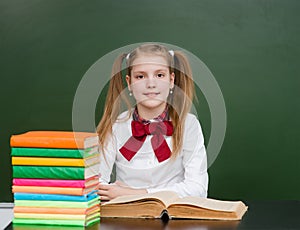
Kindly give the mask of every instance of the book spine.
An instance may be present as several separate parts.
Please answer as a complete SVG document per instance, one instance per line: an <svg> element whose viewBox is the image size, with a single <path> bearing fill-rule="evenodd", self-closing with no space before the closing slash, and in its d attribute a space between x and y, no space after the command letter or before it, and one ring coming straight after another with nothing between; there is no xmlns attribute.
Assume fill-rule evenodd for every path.
<svg viewBox="0 0 300 230"><path fill-rule="evenodd" d="M14 178L13 181L13 185L26 186L43 186L62 187L79 187L84 188L85 186L85 180L60 180L42 179L36 179L18 178Z"/></svg>
<svg viewBox="0 0 300 230"><path fill-rule="evenodd" d="M77 149L83 149L98 145L98 138L97 134L83 133L79 133L73 132L75 133L63 132L29 132L24 134L18 135L12 135L10 139L10 147L25 147L48 148L56 148Z"/></svg>
<svg viewBox="0 0 300 230"><path fill-rule="evenodd" d="M80 201L82 202L91 200L97 197L98 196L95 191L88 194L80 196L68 195L47 194L33 193L20 193L16 192L18 193L14 193L14 200L35 200L62 201Z"/></svg>
<svg viewBox="0 0 300 230"><path fill-rule="evenodd" d="M76 180L77 179L82 180L80 179L85 179L85 168L83 167L68 167L58 166L54 167L42 166L13 166L13 178L35 178L56 179L72 179Z"/></svg>
<svg viewBox="0 0 300 230"><path fill-rule="evenodd" d="M35 137L36 138L30 137L12 136L10 143L11 147L26 147L47 148L58 148L75 149L80 148L78 149L83 149L84 147L84 142L81 140L77 140L77 142L74 141L74 139L65 138L61 138L57 139L53 138Z"/></svg>
<svg viewBox="0 0 300 230"><path fill-rule="evenodd" d="M72 229L75 229L76 225L78 228L79 226L83 227L87 227L92 225L100 220L100 214L98 214L96 215L91 217L86 220L68 220L62 219L48 220L44 219L24 218L14 218L12 222L17 225L14 225L14 229L19 229L19 223L22 229L25 228L21 225L24 224L29 226L32 225L55 225L60 226L64 225L65 226L63 229L68 228L68 226L72 227ZM42 227L38 228L36 229L41 229Z"/></svg>
<svg viewBox="0 0 300 230"><path fill-rule="evenodd" d="M51 158L35 157L12 157L12 165L34 165L39 166L37 165L44 166L69 166L80 167L87 166L86 162L84 159L68 158L55 158L49 157Z"/></svg>
<svg viewBox="0 0 300 230"><path fill-rule="evenodd" d="M86 224L87 223L83 220L51 220L37 219L31 218L33 219L19 218L14 218L13 221L14 224L29 224L33 225L37 224L42 225L63 225L80 226L85 226Z"/></svg>
<svg viewBox="0 0 300 230"><path fill-rule="evenodd" d="M83 158L87 155L88 151L86 151L75 149L62 149L44 148L11 148L11 155L14 156L34 157L49 157L68 158Z"/></svg>
<svg viewBox="0 0 300 230"><path fill-rule="evenodd" d="M100 202L99 197L97 197L93 199L88 201L83 202L75 201L55 201L35 200L15 200L15 207L44 207L63 208L89 208L96 205L99 205Z"/></svg>
<svg viewBox="0 0 300 230"><path fill-rule="evenodd" d="M77 187L84 188L95 184L99 182L99 178L98 176L94 176L83 180L65 180L45 179L41 179L21 178L14 178L13 181L13 185L26 186L41 186L60 187Z"/></svg>
<svg viewBox="0 0 300 230"><path fill-rule="evenodd" d="M13 211L15 212L13 213L32 213L59 214L66 214L64 213L73 214L83 214L88 215L100 211L100 205L95 205L89 208L63 208L45 207L24 207L22 206L14 207Z"/></svg>
<svg viewBox="0 0 300 230"><path fill-rule="evenodd" d="M81 214L49 214L51 213L46 214L42 213L14 213L14 217L17 218L21 218L32 219L30 218L36 219L53 220L61 220L59 219L68 220L85 220L86 216L87 215Z"/></svg>
<svg viewBox="0 0 300 230"><path fill-rule="evenodd" d="M84 208L55 208L47 207L49 208L37 207L14 207L14 213L41 213L58 214L62 214L66 213L73 214L86 214L88 209Z"/></svg>
<svg viewBox="0 0 300 230"><path fill-rule="evenodd" d="M13 185L12 188L12 192L15 193L19 192L22 193L32 193L49 194L53 194L72 195L76 195L81 196L84 194L85 194L83 189L81 188L73 188L55 187L49 187L31 186L17 186Z"/></svg>

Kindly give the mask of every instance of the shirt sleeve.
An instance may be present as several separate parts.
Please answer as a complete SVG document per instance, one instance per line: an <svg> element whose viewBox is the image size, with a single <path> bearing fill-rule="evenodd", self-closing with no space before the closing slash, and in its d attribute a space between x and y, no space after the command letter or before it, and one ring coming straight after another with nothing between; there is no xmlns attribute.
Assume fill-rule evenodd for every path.
<svg viewBox="0 0 300 230"><path fill-rule="evenodd" d="M112 172L113 166L115 162L117 150L116 147L116 139L114 135L112 134L109 138L107 145L104 149L104 152L100 146L99 150L100 148L100 177L99 182L102 183L106 184L110 182L110 177Z"/></svg>
<svg viewBox="0 0 300 230"><path fill-rule="evenodd" d="M188 196L192 196L207 197L208 182L207 163L206 149L205 148L203 135L200 124L196 117L192 114L191 122L185 123L187 124L185 128L183 148L182 151L183 157L184 179L180 182L174 184L163 188L153 188L147 189L147 193L170 190L175 192L181 197Z"/></svg>

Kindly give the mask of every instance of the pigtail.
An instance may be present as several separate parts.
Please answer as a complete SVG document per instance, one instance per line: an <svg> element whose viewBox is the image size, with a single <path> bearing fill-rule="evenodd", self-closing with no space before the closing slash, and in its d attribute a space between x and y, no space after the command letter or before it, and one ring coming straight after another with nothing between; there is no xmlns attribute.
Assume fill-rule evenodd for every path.
<svg viewBox="0 0 300 230"><path fill-rule="evenodd" d="M97 127L97 131L99 138L99 142L102 150L104 150L107 138L111 135L112 131L112 126L115 122L121 110L121 102L124 101L128 108L131 106L130 103L129 98L123 93L125 88L122 75L122 63L127 54L120 54L116 59L114 63L112 68L111 79L110 81L104 108L104 112L102 118Z"/></svg>
<svg viewBox="0 0 300 230"><path fill-rule="evenodd" d="M174 81L175 86L173 91L172 100L172 107L169 108L169 114L174 125L173 140L173 147L172 156L176 157L181 149L183 144L183 140L184 124L186 117L191 108L195 90L192 75L192 71L190 65L186 56L180 51L175 51L173 56L174 60L173 67L172 69L175 75L175 83Z"/></svg>

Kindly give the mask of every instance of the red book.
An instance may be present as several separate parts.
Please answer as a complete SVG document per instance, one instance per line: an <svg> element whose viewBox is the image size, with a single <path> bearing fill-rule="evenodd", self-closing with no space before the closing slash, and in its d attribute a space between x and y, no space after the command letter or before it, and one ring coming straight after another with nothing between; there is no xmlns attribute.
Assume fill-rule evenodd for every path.
<svg viewBox="0 0 300 230"><path fill-rule="evenodd" d="M49 179L44 179L24 178L14 178L13 181L13 185L22 186L37 186L56 187L77 187L84 188L99 184L99 178L98 176L94 176L83 180L69 180Z"/></svg>

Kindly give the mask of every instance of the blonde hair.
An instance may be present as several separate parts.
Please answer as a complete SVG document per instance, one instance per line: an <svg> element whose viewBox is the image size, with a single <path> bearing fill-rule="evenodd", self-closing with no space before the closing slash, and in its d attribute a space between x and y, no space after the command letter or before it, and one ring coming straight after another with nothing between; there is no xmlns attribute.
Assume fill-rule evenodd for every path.
<svg viewBox="0 0 300 230"><path fill-rule="evenodd" d="M168 102L168 111L174 127L174 131L172 137L172 156L176 157L181 149L183 144L183 139L184 123L187 115L191 108L195 92L194 83L192 77L192 72L187 57L180 51L170 51L164 46L157 44L143 44L127 54L123 53L118 56L113 64L111 78L106 99L103 116L97 127L97 132L99 136L100 145L103 151L112 132L112 127L122 110L122 101L125 102L128 112L128 120L132 115L132 109L133 105L127 93L121 93L127 88L122 73L122 63L125 58L126 62L126 67L127 75L130 76L133 61L142 54L153 55L158 55L164 57L168 64L170 73L174 72L175 76L173 94L169 94L167 104Z"/></svg>

